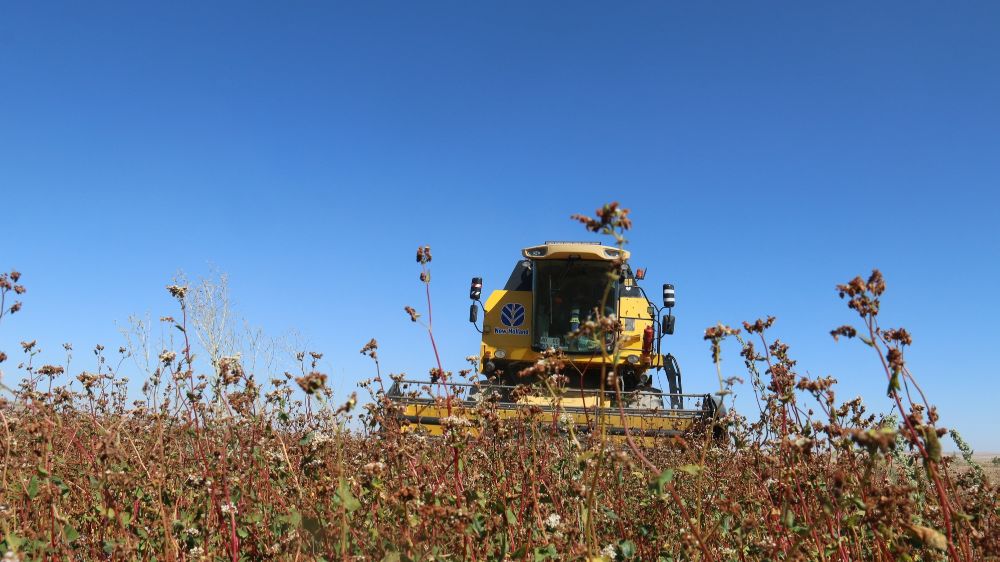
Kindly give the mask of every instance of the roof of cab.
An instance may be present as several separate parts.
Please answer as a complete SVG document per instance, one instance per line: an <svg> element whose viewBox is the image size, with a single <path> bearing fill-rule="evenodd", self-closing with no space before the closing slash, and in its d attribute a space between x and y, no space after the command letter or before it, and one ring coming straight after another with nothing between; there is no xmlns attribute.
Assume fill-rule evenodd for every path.
<svg viewBox="0 0 1000 562"><path fill-rule="evenodd" d="M601 245L597 242L574 242L548 241L542 245L529 247L522 250L523 257L533 260L566 259L574 258L576 259L610 261L622 257L626 260L630 257L630 252L613 247Z"/></svg>

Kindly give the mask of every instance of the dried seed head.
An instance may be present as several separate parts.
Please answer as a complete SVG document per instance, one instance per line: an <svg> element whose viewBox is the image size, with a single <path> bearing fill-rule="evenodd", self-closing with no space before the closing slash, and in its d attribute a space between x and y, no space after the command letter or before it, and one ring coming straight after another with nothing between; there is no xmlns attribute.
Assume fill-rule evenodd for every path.
<svg viewBox="0 0 1000 562"><path fill-rule="evenodd" d="M901 346L912 345L912 337L905 328L901 328L897 329L887 329L883 331L883 336L887 341L896 342Z"/></svg>
<svg viewBox="0 0 1000 562"><path fill-rule="evenodd" d="M186 286L173 285L169 285L167 288L168 292L175 298L179 300L183 300L185 298L188 287Z"/></svg>
<svg viewBox="0 0 1000 562"><path fill-rule="evenodd" d="M159 356L159 360L165 365L170 365L174 361L176 357L176 352L168 350L163 350Z"/></svg>
<svg viewBox="0 0 1000 562"><path fill-rule="evenodd" d="M59 366L49 365L44 365L39 367L37 371L39 374L49 376L56 376L61 375L64 371L63 367Z"/></svg>
<svg viewBox="0 0 1000 562"><path fill-rule="evenodd" d="M373 337L360 351L361 354L367 355L373 359L377 359L377 355L378 343Z"/></svg>
<svg viewBox="0 0 1000 562"><path fill-rule="evenodd" d="M887 360L891 368L894 373L898 372L904 367L903 353L898 349L892 348L887 351Z"/></svg>
<svg viewBox="0 0 1000 562"><path fill-rule="evenodd" d="M240 355L222 357L219 361L219 375L224 385L230 385L235 384L243 377L244 373Z"/></svg>
<svg viewBox="0 0 1000 562"><path fill-rule="evenodd" d="M830 332L836 342L840 336L848 338L854 338L857 334L856 329L848 325L844 325L835 329Z"/></svg>
<svg viewBox="0 0 1000 562"><path fill-rule="evenodd" d="M328 377L324 374L314 371L302 377L298 377L295 379L298 384L306 394L312 395L321 389L325 387L327 378Z"/></svg>
<svg viewBox="0 0 1000 562"><path fill-rule="evenodd" d="M416 322L420 315L413 307L407 306L404 309L410 317L412 322Z"/></svg>
<svg viewBox="0 0 1000 562"><path fill-rule="evenodd" d="M749 333L756 333L760 334L771 327L775 321L775 317L769 316L765 319L758 319L752 324L745 321L743 323L744 328Z"/></svg>
<svg viewBox="0 0 1000 562"><path fill-rule="evenodd" d="M632 225L631 221L628 217L629 209L620 208L618 202L613 202L595 210L596 218L580 214L571 215L571 219L581 222L588 231L610 233L617 229L623 230L629 230Z"/></svg>
<svg viewBox="0 0 1000 562"><path fill-rule="evenodd" d="M884 292L886 287L884 279L881 273L878 269L874 269L871 274L868 280L867 285L868 290L875 296L881 296Z"/></svg>

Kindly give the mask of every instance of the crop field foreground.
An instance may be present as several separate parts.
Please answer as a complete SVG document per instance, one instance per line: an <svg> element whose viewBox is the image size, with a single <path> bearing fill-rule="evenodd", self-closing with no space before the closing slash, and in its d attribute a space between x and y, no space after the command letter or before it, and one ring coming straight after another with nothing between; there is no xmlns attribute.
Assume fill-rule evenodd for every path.
<svg viewBox="0 0 1000 562"><path fill-rule="evenodd" d="M407 425L387 391L395 376L382 373L375 339L360 350L372 360L372 378L360 383L361 396L335 399L318 367L321 353L298 353L298 371L269 379L241 355L220 356L188 284L169 285L178 307L162 320L176 335L174 347L155 350L138 400L123 371L124 358L141 346L132 341L115 352L97 346L92 370L71 372L69 365L35 364L38 346L30 340L0 356L0 368L18 364L19 384L0 388L0 547L5 562L16 560L410 560L861 561L916 560L982 561L1000 557L997 488L956 432L946 426L904 361L911 338L905 329L883 327L878 312L887 283L876 270L837 287L837 294L857 316L856 324L833 329L832 337L870 349L872 363L884 372L891 413L869 412L860 400L840 401L833 378L811 378L799 372L787 346L771 334L774 318L707 328L704 340L717 365L724 346L736 346L745 362L745 377L756 396L754 412L730 411L706 421L684 437L659 437L650 442L611 437L598 426L585 435L541 420L537 409L525 408L512 418L498 415L496 402L481 401L475 416L445 418L443 436L424 436ZM606 235L621 247L631 225L627 210L609 203L592 216L575 216L589 231ZM0 327L10 330L26 291L18 272L0 276ZM525 384L550 394L559 384L560 354L552 352L541 361ZM435 397L438 407L450 408L457 400L443 383L413 391ZM452 374L434 365L436 381L477 381L477 357L468 370ZM961 471L941 449L949 437L966 453ZM420 280L429 285L430 247L419 250ZM724 400L735 380L720 377L717 395ZM434 333L415 308L406 307L411 319ZM597 329L615 331L615 318L601 318Z"/></svg>

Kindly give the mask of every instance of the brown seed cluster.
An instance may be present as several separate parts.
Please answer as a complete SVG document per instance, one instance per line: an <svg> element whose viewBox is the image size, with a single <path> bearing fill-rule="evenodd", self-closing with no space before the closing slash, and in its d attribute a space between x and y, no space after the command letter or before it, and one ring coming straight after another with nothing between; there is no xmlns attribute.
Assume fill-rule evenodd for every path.
<svg viewBox="0 0 1000 562"><path fill-rule="evenodd" d="M294 379L299 386L307 395L311 395L315 394L326 386L327 375L316 371L312 371L305 375Z"/></svg>
<svg viewBox="0 0 1000 562"><path fill-rule="evenodd" d="M596 217L590 217L586 215L578 214L571 215L571 219L578 221L583 224L586 229L592 232L601 232L609 234L614 230L630 230L632 226L631 220L628 216L631 210L620 207L618 202L614 202L604 205L595 211Z"/></svg>

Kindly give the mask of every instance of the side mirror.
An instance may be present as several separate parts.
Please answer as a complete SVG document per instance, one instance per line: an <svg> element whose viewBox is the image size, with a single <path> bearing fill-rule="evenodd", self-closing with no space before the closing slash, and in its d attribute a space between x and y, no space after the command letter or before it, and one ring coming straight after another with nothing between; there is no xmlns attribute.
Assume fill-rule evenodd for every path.
<svg viewBox="0 0 1000 562"><path fill-rule="evenodd" d="M646 269L644 268L638 268L634 273L634 275L635 279L639 280L643 280L645 279Z"/></svg>
<svg viewBox="0 0 1000 562"><path fill-rule="evenodd" d="M474 301L479 301L481 297L482 287L482 278L474 277L471 282L470 293L470 298Z"/></svg>
<svg viewBox="0 0 1000 562"><path fill-rule="evenodd" d="M476 324L478 318L478 306L474 303L470 305L469 318L470 323Z"/></svg>
<svg viewBox="0 0 1000 562"><path fill-rule="evenodd" d="M675 326L675 318L673 315L663 316L661 324L662 333L668 335L673 335Z"/></svg>
<svg viewBox="0 0 1000 562"><path fill-rule="evenodd" d="M663 304L665 308L672 309L675 304L675 295L674 286L671 284L663 284Z"/></svg>

